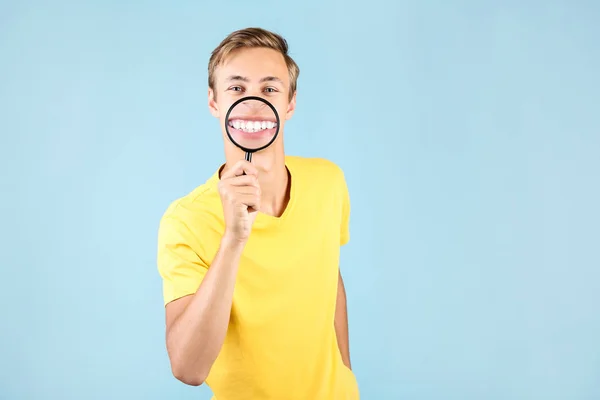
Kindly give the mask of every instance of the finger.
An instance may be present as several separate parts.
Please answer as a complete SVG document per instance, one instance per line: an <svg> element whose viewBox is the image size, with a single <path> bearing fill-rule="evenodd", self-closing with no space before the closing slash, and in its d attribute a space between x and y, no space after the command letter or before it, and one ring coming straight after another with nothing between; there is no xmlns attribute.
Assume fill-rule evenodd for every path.
<svg viewBox="0 0 600 400"><path fill-rule="evenodd" d="M220 190L222 196L230 201L239 202L240 196L249 195L260 196L261 192L260 187L249 185L245 186L224 187Z"/></svg>
<svg viewBox="0 0 600 400"><path fill-rule="evenodd" d="M228 178L227 181L226 181L228 185L237 187L240 186L251 186L258 187L259 185L258 181L256 176L252 175L241 175L236 177Z"/></svg>
<svg viewBox="0 0 600 400"><path fill-rule="evenodd" d="M249 162L245 160L241 160L236 163L228 170L225 171L222 175L222 179L225 179L237 176L240 176L244 174L248 175L257 176L258 172L257 168Z"/></svg>
<svg viewBox="0 0 600 400"><path fill-rule="evenodd" d="M248 207L251 207L255 209L258 209L260 204L260 198L257 196L253 194L242 194L238 199L239 203L244 205Z"/></svg>
<svg viewBox="0 0 600 400"><path fill-rule="evenodd" d="M245 195L249 195L260 196L261 191L259 187L251 186L238 186L240 187L235 187L234 192L235 192L235 196Z"/></svg>

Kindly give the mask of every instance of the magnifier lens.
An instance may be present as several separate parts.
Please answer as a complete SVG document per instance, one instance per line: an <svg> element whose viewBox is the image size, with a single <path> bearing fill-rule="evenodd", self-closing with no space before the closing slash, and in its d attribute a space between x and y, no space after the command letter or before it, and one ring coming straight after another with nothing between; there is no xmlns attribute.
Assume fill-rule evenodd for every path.
<svg viewBox="0 0 600 400"><path fill-rule="evenodd" d="M249 97L236 101L229 110L225 121L227 134L232 142L247 153L246 157L247 161L251 159L251 154L267 147L273 142L277 135L279 130L279 119L274 107L264 99L256 97Z"/></svg>

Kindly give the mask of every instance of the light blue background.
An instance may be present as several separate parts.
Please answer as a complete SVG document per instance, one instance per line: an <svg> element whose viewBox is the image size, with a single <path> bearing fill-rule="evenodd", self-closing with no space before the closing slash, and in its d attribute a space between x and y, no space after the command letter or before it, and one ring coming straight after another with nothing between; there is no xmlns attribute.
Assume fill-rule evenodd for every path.
<svg viewBox="0 0 600 400"><path fill-rule="evenodd" d="M1 261L0 400L209 399L209 389L186 387L171 376L164 346L164 323L160 280L155 265L156 227L169 202L201 184L222 162L222 143L218 126L206 107L206 67L210 51L232 30L260 25L284 34L301 69L297 113L287 129L286 148L292 154L327 157L344 167L352 197L351 244L341 252L349 300L352 360L364 399L459 400L600 400L600 95L600 6L594 1L498 2L456 1L369 1L353 5L345 1L278 2L274 1L229 2L2 2L0 6L0 71Z"/></svg>

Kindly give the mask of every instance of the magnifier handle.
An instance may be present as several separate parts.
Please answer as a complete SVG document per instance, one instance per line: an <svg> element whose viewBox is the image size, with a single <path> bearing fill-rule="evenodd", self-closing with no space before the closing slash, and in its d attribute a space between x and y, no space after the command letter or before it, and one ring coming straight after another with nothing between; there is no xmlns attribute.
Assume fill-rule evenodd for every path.
<svg viewBox="0 0 600 400"><path fill-rule="evenodd" d="M246 152L245 156L245 160L249 162L251 162L252 157L252 153L250 152ZM246 175L245 171L243 171L243 175Z"/></svg>

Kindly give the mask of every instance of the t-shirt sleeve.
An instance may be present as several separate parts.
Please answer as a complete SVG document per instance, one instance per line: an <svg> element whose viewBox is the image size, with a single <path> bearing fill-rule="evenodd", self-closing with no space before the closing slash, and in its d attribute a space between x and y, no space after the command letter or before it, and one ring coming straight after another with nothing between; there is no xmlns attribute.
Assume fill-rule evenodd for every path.
<svg viewBox="0 0 600 400"><path fill-rule="evenodd" d="M340 187L342 199L342 209L340 239L340 245L342 246L349 242L350 236L349 224L350 216L350 199L349 192L345 178L342 171L341 178L341 183Z"/></svg>
<svg viewBox="0 0 600 400"><path fill-rule="evenodd" d="M163 286L163 296L164 304L188 295L194 294L197 290L208 269L207 265L201 258L194 249L193 236L185 224L173 216L163 216L159 226L158 235L157 263Z"/></svg>

